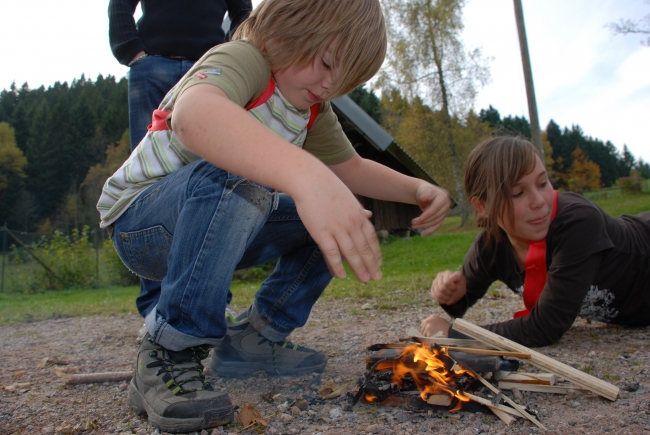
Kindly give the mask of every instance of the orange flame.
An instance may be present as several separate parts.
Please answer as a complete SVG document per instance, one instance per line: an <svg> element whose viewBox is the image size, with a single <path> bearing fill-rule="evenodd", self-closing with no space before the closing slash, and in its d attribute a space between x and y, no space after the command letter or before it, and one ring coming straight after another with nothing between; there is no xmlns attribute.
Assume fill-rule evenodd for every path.
<svg viewBox="0 0 650 435"><path fill-rule="evenodd" d="M447 352L446 348L439 349L426 346L414 345L405 347L399 358L382 361L377 365L376 370L382 370L391 369L393 373L391 380L393 384L401 386L405 375L409 374L419 389L422 400L426 401L428 396L434 394L446 393L460 401L451 411L459 410L464 402L470 402L469 398L460 391L453 388L456 384L455 379L463 375L474 376L469 372L455 364L451 369L447 369L445 362L440 356L446 357L446 361L453 361ZM373 400L366 395L368 402ZM409 357L411 353L413 357L412 362Z"/></svg>

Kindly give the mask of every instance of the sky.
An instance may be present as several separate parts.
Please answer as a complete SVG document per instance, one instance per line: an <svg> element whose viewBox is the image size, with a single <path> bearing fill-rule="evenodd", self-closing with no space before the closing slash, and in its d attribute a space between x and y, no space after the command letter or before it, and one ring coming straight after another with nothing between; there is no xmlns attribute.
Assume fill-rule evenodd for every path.
<svg viewBox="0 0 650 435"><path fill-rule="evenodd" d="M650 2L646 0L522 0L540 124L543 130L552 118L561 128L579 125L586 135L603 140L609 140L621 151L626 144L635 157L650 163L650 47L640 45L641 35L613 35L604 25L621 18L638 19L650 13ZM7 89L14 80L19 86L26 82L32 88L52 86L56 81L69 82L83 75L94 80L100 74L123 78L129 69L117 62L110 51L108 35L107 1L90 0L32 0L28 2L0 1L0 33L2 64L0 68L0 89ZM477 111L492 105L504 117L508 115L529 117L512 0L468 0L465 9L463 38L466 49L481 48L483 56L493 58L489 63L492 81L479 91L475 105Z"/></svg>

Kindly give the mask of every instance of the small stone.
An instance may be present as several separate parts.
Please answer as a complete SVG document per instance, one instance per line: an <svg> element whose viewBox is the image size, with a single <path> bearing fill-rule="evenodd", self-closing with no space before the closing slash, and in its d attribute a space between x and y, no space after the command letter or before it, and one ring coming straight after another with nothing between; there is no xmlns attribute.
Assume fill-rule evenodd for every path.
<svg viewBox="0 0 650 435"><path fill-rule="evenodd" d="M340 407L336 407L332 409L331 409L329 413L330 418L335 419L340 418L343 416L343 412L341 408Z"/></svg>
<svg viewBox="0 0 650 435"><path fill-rule="evenodd" d="M293 417L290 415L285 413L281 413L279 417L282 422L287 423L293 420Z"/></svg>
<svg viewBox="0 0 650 435"><path fill-rule="evenodd" d="M290 414L296 416L301 414L301 410L296 406L292 406L289 410Z"/></svg>
<svg viewBox="0 0 650 435"><path fill-rule="evenodd" d="M215 428L211 431L210 435L223 435L223 431L219 428Z"/></svg>
<svg viewBox="0 0 650 435"><path fill-rule="evenodd" d="M364 304L361 307L362 310L371 310L375 309L375 305L372 303L369 302Z"/></svg>
<svg viewBox="0 0 650 435"><path fill-rule="evenodd" d="M571 405L572 408L578 408L580 405L580 403L578 402L573 402Z"/></svg>

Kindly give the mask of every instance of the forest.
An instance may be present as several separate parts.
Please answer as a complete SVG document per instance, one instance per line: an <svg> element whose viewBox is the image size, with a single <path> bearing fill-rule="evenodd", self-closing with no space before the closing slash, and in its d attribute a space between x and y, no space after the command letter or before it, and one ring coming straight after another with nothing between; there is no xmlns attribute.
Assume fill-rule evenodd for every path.
<svg viewBox="0 0 650 435"><path fill-rule="evenodd" d="M95 206L104 180L117 169L128 156L129 148L128 130L127 79L100 75L94 81L82 76L77 80L31 89L26 83L19 87L15 83L0 93L0 222L18 231L50 234L57 230L65 234L85 226L96 228L99 218ZM404 148L444 187L454 194L455 188L445 141L451 127L455 142L458 161L462 163L472 147L485 137L496 134L518 134L530 138L530 124L526 118L508 115L504 117L492 105L476 113L470 110L462 117L453 114L448 123L441 110L432 109L419 98L408 98L397 88L382 89L380 98L374 91L361 87L349 95L394 137L397 143ZM650 166L641 159L637 159L624 145L622 153L611 142L588 136L578 125L563 128L551 120L543 131L546 164L556 188L581 192L619 185L621 179L632 187L641 180L650 178Z"/></svg>

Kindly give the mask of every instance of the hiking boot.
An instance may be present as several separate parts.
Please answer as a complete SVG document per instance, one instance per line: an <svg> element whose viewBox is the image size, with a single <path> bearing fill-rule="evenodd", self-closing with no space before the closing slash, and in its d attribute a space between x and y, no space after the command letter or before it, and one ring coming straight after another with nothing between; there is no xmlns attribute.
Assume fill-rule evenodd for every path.
<svg viewBox="0 0 650 435"><path fill-rule="evenodd" d="M234 417L232 404L227 394L223 392L216 392L205 378L201 361L207 357L210 348L206 345L189 348L182 351L169 351L153 341L148 332L143 339L138 351L137 364L128 391L128 404L138 414L146 413L152 425L164 432L191 432L226 424L232 421Z"/></svg>
<svg viewBox="0 0 650 435"><path fill-rule="evenodd" d="M265 338L246 321L242 323L229 326L228 333L220 343L214 348L210 365L210 369L218 375L232 377L247 376L259 371L264 371L271 375L295 375L323 371L328 360L325 354L305 347L294 345L287 341L273 342Z"/></svg>

